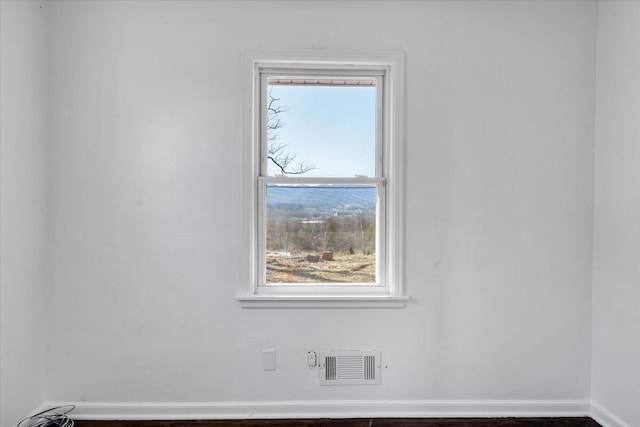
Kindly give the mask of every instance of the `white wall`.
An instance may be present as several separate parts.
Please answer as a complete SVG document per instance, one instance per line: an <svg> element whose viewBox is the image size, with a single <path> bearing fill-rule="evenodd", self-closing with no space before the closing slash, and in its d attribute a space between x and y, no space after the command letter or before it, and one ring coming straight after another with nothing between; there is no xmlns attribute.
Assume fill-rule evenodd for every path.
<svg viewBox="0 0 640 427"><path fill-rule="evenodd" d="M0 314L0 367L1 387L0 425L6 427L16 422L43 402L45 385L46 319L44 315L47 278L47 166L46 147L47 131L47 6L45 2L1 1L0 6L1 23L0 70L1 103L0 108L1 147L0 180L1 203L0 222Z"/></svg>
<svg viewBox="0 0 640 427"><path fill-rule="evenodd" d="M592 392L594 402L603 409L614 414L630 426L640 426L640 143L640 2L600 2L598 10L597 72L597 102L595 152L593 313L593 367Z"/></svg>
<svg viewBox="0 0 640 427"><path fill-rule="evenodd" d="M53 312L48 399L88 401L234 401L320 399L588 399L590 390L591 260L594 79L596 7L592 2L377 2L364 5L360 2L90 2L58 1L52 4L51 99L51 253L52 305L74 308ZM405 309L335 310L242 310L234 299L244 260L242 237L242 53L246 49L283 49L403 50L407 53L406 284L413 301ZM380 387L318 387L317 372L305 367L307 349L379 348L387 365ZM277 349L278 371L261 370L260 349Z"/></svg>

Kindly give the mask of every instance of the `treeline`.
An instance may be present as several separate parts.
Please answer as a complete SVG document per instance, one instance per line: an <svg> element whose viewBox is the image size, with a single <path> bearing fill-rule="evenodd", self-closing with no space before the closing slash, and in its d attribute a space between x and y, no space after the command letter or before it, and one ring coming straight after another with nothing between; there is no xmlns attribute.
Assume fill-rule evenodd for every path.
<svg viewBox="0 0 640 427"><path fill-rule="evenodd" d="M375 253L375 216L371 213L362 213L354 216L337 216L320 219L306 220L298 218L268 218L267 223L267 251L289 252L293 254L309 252L331 251L339 253L350 254L359 253L368 255Z"/></svg>

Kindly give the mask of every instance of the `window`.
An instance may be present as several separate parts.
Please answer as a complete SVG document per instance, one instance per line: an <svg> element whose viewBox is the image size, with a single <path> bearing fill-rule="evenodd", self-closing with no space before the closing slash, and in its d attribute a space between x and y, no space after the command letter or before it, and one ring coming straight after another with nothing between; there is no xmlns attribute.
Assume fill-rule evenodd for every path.
<svg viewBox="0 0 640 427"><path fill-rule="evenodd" d="M402 288L402 123L403 56L399 53L352 55L333 53L298 52L294 53L250 53L247 57L247 102L246 191L247 237L249 257L247 284L237 296L244 307L282 306L402 306L407 299Z"/></svg>

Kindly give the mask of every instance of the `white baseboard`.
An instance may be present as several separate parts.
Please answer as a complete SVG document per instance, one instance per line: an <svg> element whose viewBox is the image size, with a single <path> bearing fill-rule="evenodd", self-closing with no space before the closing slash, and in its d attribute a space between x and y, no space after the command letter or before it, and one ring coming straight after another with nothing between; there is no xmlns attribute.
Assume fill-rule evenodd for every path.
<svg viewBox="0 0 640 427"><path fill-rule="evenodd" d="M595 402L591 402L591 415L593 419L604 427L631 427L631 425L627 423L603 407Z"/></svg>
<svg viewBox="0 0 640 427"><path fill-rule="evenodd" d="M48 402L50 406L72 404L76 406L75 410L69 414L73 419L111 420L214 419L252 419L301 418L364 418L387 417L534 417L591 416L591 405L589 400L379 400L372 401L275 401L195 403L154 403L82 402Z"/></svg>

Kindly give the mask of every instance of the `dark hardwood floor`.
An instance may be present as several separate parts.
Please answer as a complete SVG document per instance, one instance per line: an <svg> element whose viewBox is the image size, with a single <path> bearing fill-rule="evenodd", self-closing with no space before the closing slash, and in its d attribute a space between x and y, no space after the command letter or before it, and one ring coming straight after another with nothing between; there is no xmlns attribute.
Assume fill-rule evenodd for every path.
<svg viewBox="0 0 640 427"><path fill-rule="evenodd" d="M218 427L222 426L237 427L371 427L512 427L602 427L589 417L567 417L565 418L387 418L327 419L250 420L215 420L157 421L75 421L75 427Z"/></svg>

